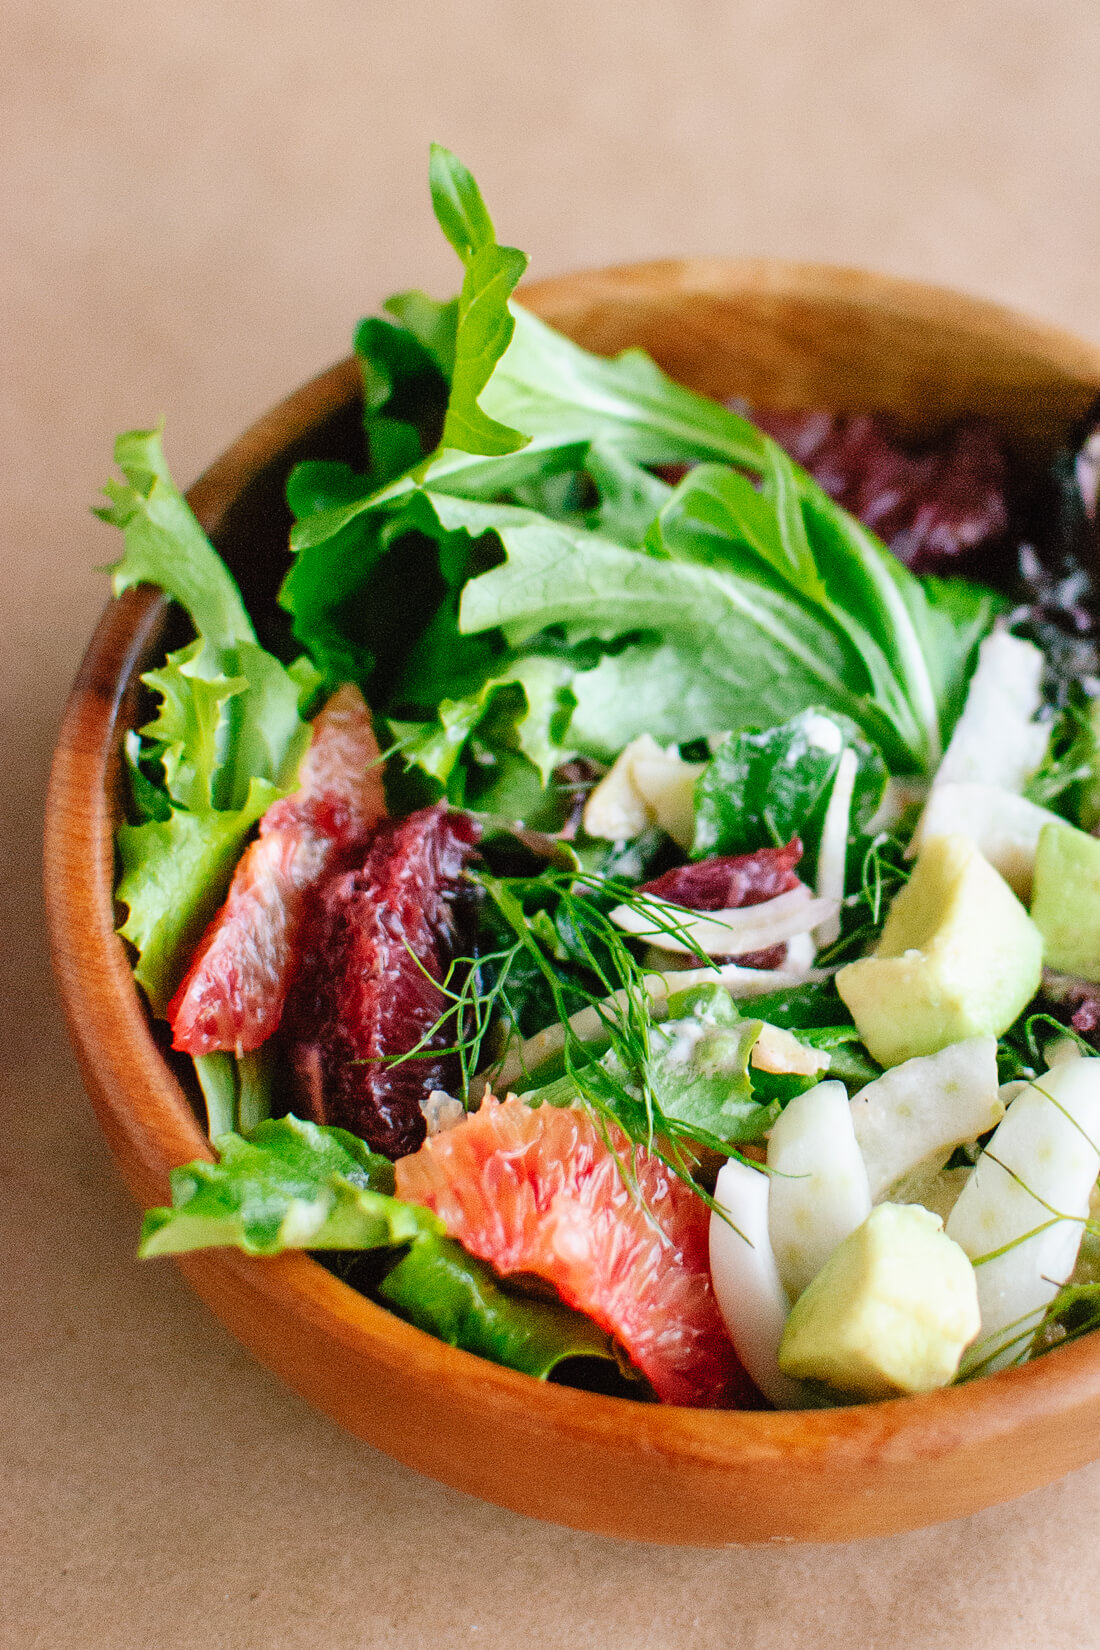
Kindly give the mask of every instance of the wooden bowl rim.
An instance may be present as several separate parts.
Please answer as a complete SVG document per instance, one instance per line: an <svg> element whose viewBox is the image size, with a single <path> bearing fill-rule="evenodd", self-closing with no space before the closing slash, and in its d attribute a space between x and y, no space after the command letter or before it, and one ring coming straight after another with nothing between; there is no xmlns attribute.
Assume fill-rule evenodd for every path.
<svg viewBox="0 0 1100 1650"><path fill-rule="evenodd" d="M227 1249L203 1255L227 1280L236 1275L278 1311L317 1321L354 1349L399 1370L413 1362L463 1397L540 1415L556 1429L593 1442L621 1438L626 1425L639 1448L727 1467L752 1459L865 1458L876 1451L907 1458L947 1454L960 1443L995 1442L1038 1414L1069 1416L1100 1396L1100 1336L1088 1336L1031 1364L930 1394L822 1411L721 1411L646 1405L546 1383L439 1342L362 1296L303 1253L256 1259ZM52 769L45 831L46 903L52 951L62 1005L93 1103L116 1156L125 1144L139 1167L124 1167L133 1192L146 1206L166 1195L168 1170L196 1156L212 1155L189 1102L156 1046L122 943L113 931L112 831L104 791L116 721L127 684L147 639L162 621L163 597L143 586L107 603L66 706ZM824 303L870 299L918 321L941 322L947 314L966 331L1007 342L1085 384L1100 385L1100 350L1069 332L1002 305L933 285L839 266L768 259L695 258L620 265L528 283L520 296L538 314L581 300L621 302L632 295L769 294ZM207 531L214 531L234 497L288 446L360 393L359 372L353 356L324 371L250 426L189 490L188 499ZM91 935L95 943L77 950L73 935Z"/></svg>

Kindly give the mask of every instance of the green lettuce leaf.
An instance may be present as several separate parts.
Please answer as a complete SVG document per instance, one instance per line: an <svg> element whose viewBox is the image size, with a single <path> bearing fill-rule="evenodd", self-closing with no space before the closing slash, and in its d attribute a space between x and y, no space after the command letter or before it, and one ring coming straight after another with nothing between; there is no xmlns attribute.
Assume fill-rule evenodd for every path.
<svg viewBox="0 0 1100 1650"><path fill-rule="evenodd" d="M111 478L104 487L110 504L95 511L101 519L123 530L125 553L111 570L115 595L140 582L158 586L187 610L197 631L216 647L257 640L235 582L171 478L164 455L159 429L124 433L116 439L114 457L126 480L123 484Z"/></svg>
<svg viewBox="0 0 1100 1650"><path fill-rule="evenodd" d="M813 877L824 818L842 753L848 747L856 753L857 767L849 823L849 837L862 832L882 801L888 774L881 757L852 721L826 709L810 707L781 725L759 731L745 730L727 737L696 782L695 835L691 856L735 855L781 845L799 835L804 847L803 875Z"/></svg>
<svg viewBox="0 0 1100 1650"><path fill-rule="evenodd" d="M379 1285L380 1297L406 1320L447 1343L544 1380L566 1359L593 1358L609 1360L626 1374L626 1366L617 1358L612 1339L585 1316L560 1304L509 1294L489 1265L468 1254L454 1239L426 1235L416 1240Z"/></svg>
<svg viewBox="0 0 1100 1650"><path fill-rule="evenodd" d="M143 738L158 745L167 793L176 804L193 811L214 807L215 776L226 753L228 722L222 711L230 699L248 689L245 676L227 676L219 669L224 650L213 649L200 637L180 650L168 655L163 669L148 671L141 680L161 698L158 714L139 731Z"/></svg>
<svg viewBox="0 0 1100 1650"><path fill-rule="evenodd" d="M549 626L561 626L571 644L589 640L607 643L641 633L661 638L677 668L665 672L680 688L695 680L695 693L676 701L679 723L675 737L684 740L743 724L764 712L783 720L810 702L822 702L858 720L868 712L859 690L860 666L835 629L778 588L706 566L642 555L586 532L513 507L490 506L433 493L431 505L444 529L497 533L506 562L471 580L463 591L459 622L464 633L500 628L511 646L520 648ZM574 685L580 710L583 690L580 677ZM641 640L649 666L653 643ZM571 726L569 740L582 748ZM706 720L691 720L702 708ZM633 715L629 702L621 714Z"/></svg>
<svg viewBox="0 0 1100 1650"><path fill-rule="evenodd" d="M687 1136L721 1151L741 1142L760 1140L774 1122L780 1108L776 1102L762 1100L754 1091L754 1080L749 1071L750 1055L763 1027L759 1019L740 1019L728 1024L701 1017L704 1029L687 1053L680 1051L674 1034L655 1027L648 1071L653 1093L663 1117L679 1124Z"/></svg>
<svg viewBox="0 0 1100 1650"><path fill-rule="evenodd" d="M135 431L118 437L115 454L126 483L108 482L109 507L98 514L124 532L125 553L113 570L116 593L136 583L155 583L184 607L199 635L142 679L160 700L156 714L126 747L138 822L122 824L117 835L121 872L116 894L130 910L120 932L139 951L135 974L157 1014L163 1013L190 953L221 900L251 830L270 803L293 788L312 733L302 714L317 692L317 672L303 659L288 668L259 646L234 581L169 475L158 431ZM153 769L158 769L164 785L157 800Z"/></svg>
<svg viewBox="0 0 1100 1650"><path fill-rule="evenodd" d="M610 1337L584 1316L560 1304L509 1294L489 1266L446 1237L441 1220L428 1209L393 1198L394 1166L351 1133L289 1116L263 1122L245 1134L225 1133L215 1140L218 1162L195 1161L171 1172L172 1205L146 1212L138 1252L144 1259L214 1247L235 1247L250 1255L269 1256L292 1250L406 1250L378 1286L381 1298L408 1321L453 1345L544 1379L568 1358L606 1359L630 1376ZM228 1070L210 1077L227 1088L233 1083Z"/></svg>
<svg viewBox="0 0 1100 1650"><path fill-rule="evenodd" d="M442 1233L442 1223L429 1210L393 1198L393 1166L349 1132L289 1117L262 1122L245 1137L229 1132L215 1141L219 1162L197 1161L171 1171L172 1207L151 1209L145 1216L139 1250L142 1258L212 1247L237 1247L252 1255L273 1255L288 1249L360 1249L401 1247L424 1233Z"/></svg>
<svg viewBox="0 0 1100 1650"><path fill-rule="evenodd" d="M147 766L159 766L154 752L146 751L138 731L128 730L124 736L123 753L130 790L128 816L131 823L142 823L152 820L167 820L171 814L171 803L162 784L162 770L156 779L146 770Z"/></svg>
<svg viewBox="0 0 1100 1650"><path fill-rule="evenodd" d="M570 688L573 672L567 661L534 655L520 658L484 683L479 691L461 700L442 700L435 721L417 726L391 724L400 736L403 758L447 787L470 737L477 732L481 741L497 751L516 749L537 770L541 787L549 785L554 768L573 754L561 743L575 703ZM463 802L465 795L452 794L451 801Z"/></svg>

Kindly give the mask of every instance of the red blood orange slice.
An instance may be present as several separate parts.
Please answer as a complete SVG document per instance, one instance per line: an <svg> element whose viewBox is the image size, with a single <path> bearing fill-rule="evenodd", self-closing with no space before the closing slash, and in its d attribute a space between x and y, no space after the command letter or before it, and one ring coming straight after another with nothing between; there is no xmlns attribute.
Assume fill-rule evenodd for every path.
<svg viewBox="0 0 1100 1650"><path fill-rule="evenodd" d="M463 874L476 852L480 829L470 816L438 804L377 826L361 866L331 876L310 897L299 937L297 966L282 1021L304 1107L315 1122L340 1126L361 1135L374 1150L393 1158L417 1150L427 1127L421 1105L433 1089L445 1089L460 1078L459 1060L445 1050L455 1042L455 1024L446 1018L451 1003L441 986L458 952L471 902ZM392 1057L417 1050L415 1059L392 1062Z"/></svg>
<svg viewBox="0 0 1100 1650"><path fill-rule="evenodd" d="M554 1285L562 1299L615 1336L664 1402L705 1407L734 1407L754 1403L754 1392L737 1360L719 1314L710 1281L708 1255L709 1212L704 1204L653 1155L640 1148L633 1154L637 1193L626 1185L615 1155L630 1164L632 1148L618 1130L609 1131L614 1153L589 1115L575 1108L531 1107L512 1096L501 1104L488 1096L479 1111L395 1164L397 1196L432 1208L442 1218L450 1235L501 1273L533 1273Z"/></svg>
<svg viewBox="0 0 1100 1650"><path fill-rule="evenodd" d="M348 683L337 691L314 720L312 742L302 764L298 792L271 805L260 822L259 835L238 863L226 902L213 919L167 1012L173 1028L173 1046L195 1056L225 1049L241 1054L256 1049L277 1029L282 1014L305 892L345 855L364 844L372 827L385 810L379 755L368 709L358 689Z"/></svg>

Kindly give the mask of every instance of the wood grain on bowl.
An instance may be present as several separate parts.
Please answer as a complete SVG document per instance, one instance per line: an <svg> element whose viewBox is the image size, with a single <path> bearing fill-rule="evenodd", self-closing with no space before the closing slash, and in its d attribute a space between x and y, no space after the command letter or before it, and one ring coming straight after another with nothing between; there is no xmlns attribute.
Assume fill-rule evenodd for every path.
<svg viewBox="0 0 1100 1650"><path fill-rule="evenodd" d="M1100 1336L1087 1337L1027 1367L926 1396L827 1411L730 1413L642 1405L541 1383L443 1345L363 1298L303 1254L254 1260L232 1251L205 1251L179 1261L193 1286L227 1327L296 1391L354 1433L421 1471L506 1507L583 1529L656 1542L708 1545L794 1540L823 1541L882 1535L956 1517L1020 1494L1100 1456ZM524 302L585 345L606 353L640 343L672 374L699 390L778 406L890 411L910 430L926 430L968 412L992 416L1023 456L1042 457L1062 439L1100 388L1100 350L984 302L863 272L769 262L690 260L579 274L525 287ZM166 1201L170 1168L210 1150L188 1098L157 1043L114 928L113 847L121 735L135 713L138 677L162 652L167 612L160 594L141 588L108 605L73 689L59 738L46 817L46 895L59 990L87 1089L126 1181L143 1206ZM246 433L189 493L192 506L233 568L260 623L277 624L272 601L285 561L284 476L301 456L350 457L359 416L357 367L346 361L313 381Z"/></svg>

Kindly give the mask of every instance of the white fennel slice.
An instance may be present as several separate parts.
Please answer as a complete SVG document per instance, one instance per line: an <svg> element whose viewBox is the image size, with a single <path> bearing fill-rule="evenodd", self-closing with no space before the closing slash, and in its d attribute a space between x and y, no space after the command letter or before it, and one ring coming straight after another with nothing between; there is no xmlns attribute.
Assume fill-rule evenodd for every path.
<svg viewBox="0 0 1100 1650"><path fill-rule="evenodd" d="M834 906L832 913L820 922L816 930L816 940L822 947L834 944L840 933L840 908L844 896L851 809L858 764L855 751L848 747L841 755L826 811L819 848L816 887L817 896Z"/></svg>
<svg viewBox="0 0 1100 1650"><path fill-rule="evenodd" d="M803 933L810 932L831 919L839 909L839 901L815 899L805 884L758 904L701 913L692 912L654 895L644 896L644 903L618 905L609 915L618 928L663 950L685 956L699 951L708 956L732 956L765 950Z"/></svg>
<svg viewBox="0 0 1100 1650"><path fill-rule="evenodd" d="M781 1281L792 1302L807 1287L842 1240L865 1220L872 1206L867 1172L855 1134L847 1093L842 1082L827 1081L791 1099L772 1127L768 1147L770 1241Z"/></svg>
<svg viewBox="0 0 1100 1650"><path fill-rule="evenodd" d="M947 1222L947 1233L963 1248L975 1266L982 1319L981 1337L968 1355L968 1366L990 1371L1021 1360L1048 1304L1074 1267L1100 1166L1100 1058L1069 1060L1044 1073L1016 1097L980 1157Z"/></svg>
<svg viewBox="0 0 1100 1650"><path fill-rule="evenodd" d="M584 812L584 827L589 836L612 841L632 840L650 825L657 824L685 849L690 848L694 833L694 783L706 764L686 763L675 748L664 749L648 734L643 734L626 746L588 798Z"/></svg>
<svg viewBox="0 0 1100 1650"><path fill-rule="evenodd" d="M1050 724L1034 721L1042 703L1041 688L1043 654L1036 645L999 630L981 642L978 664L970 682L964 707L932 786L951 784L983 784L1019 794L1043 760L1050 738Z"/></svg>
<svg viewBox="0 0 1100 1650"><path fill-rule="evenodd" d="M850 1103L855 1134L867 1166L872 1199L876 1204L890 1193L894 1183L923 1165L941 1169L956 1146L972 1141L995 1126L1005 1113L999 1094L995 1038L991 1036L962 1040L935 1054L913 1058L891 1068L858 1092Z"/></svg>
<svg viewBox="0 0 1100 1650"><path fill-rule="evenodd" d="M778 1273L769 1238L769 1176L745 1164L730 1159L719 1172L714 1194L715 1202L728 1218L717 1212L711 1214L709 1242L711 1274L716 1300L737 1355L750 1377L769 1400L781 1409L805 1408L809 1400L802 1384L779 1373L778 1350L789 1311L789 1303Z"/></svg>

